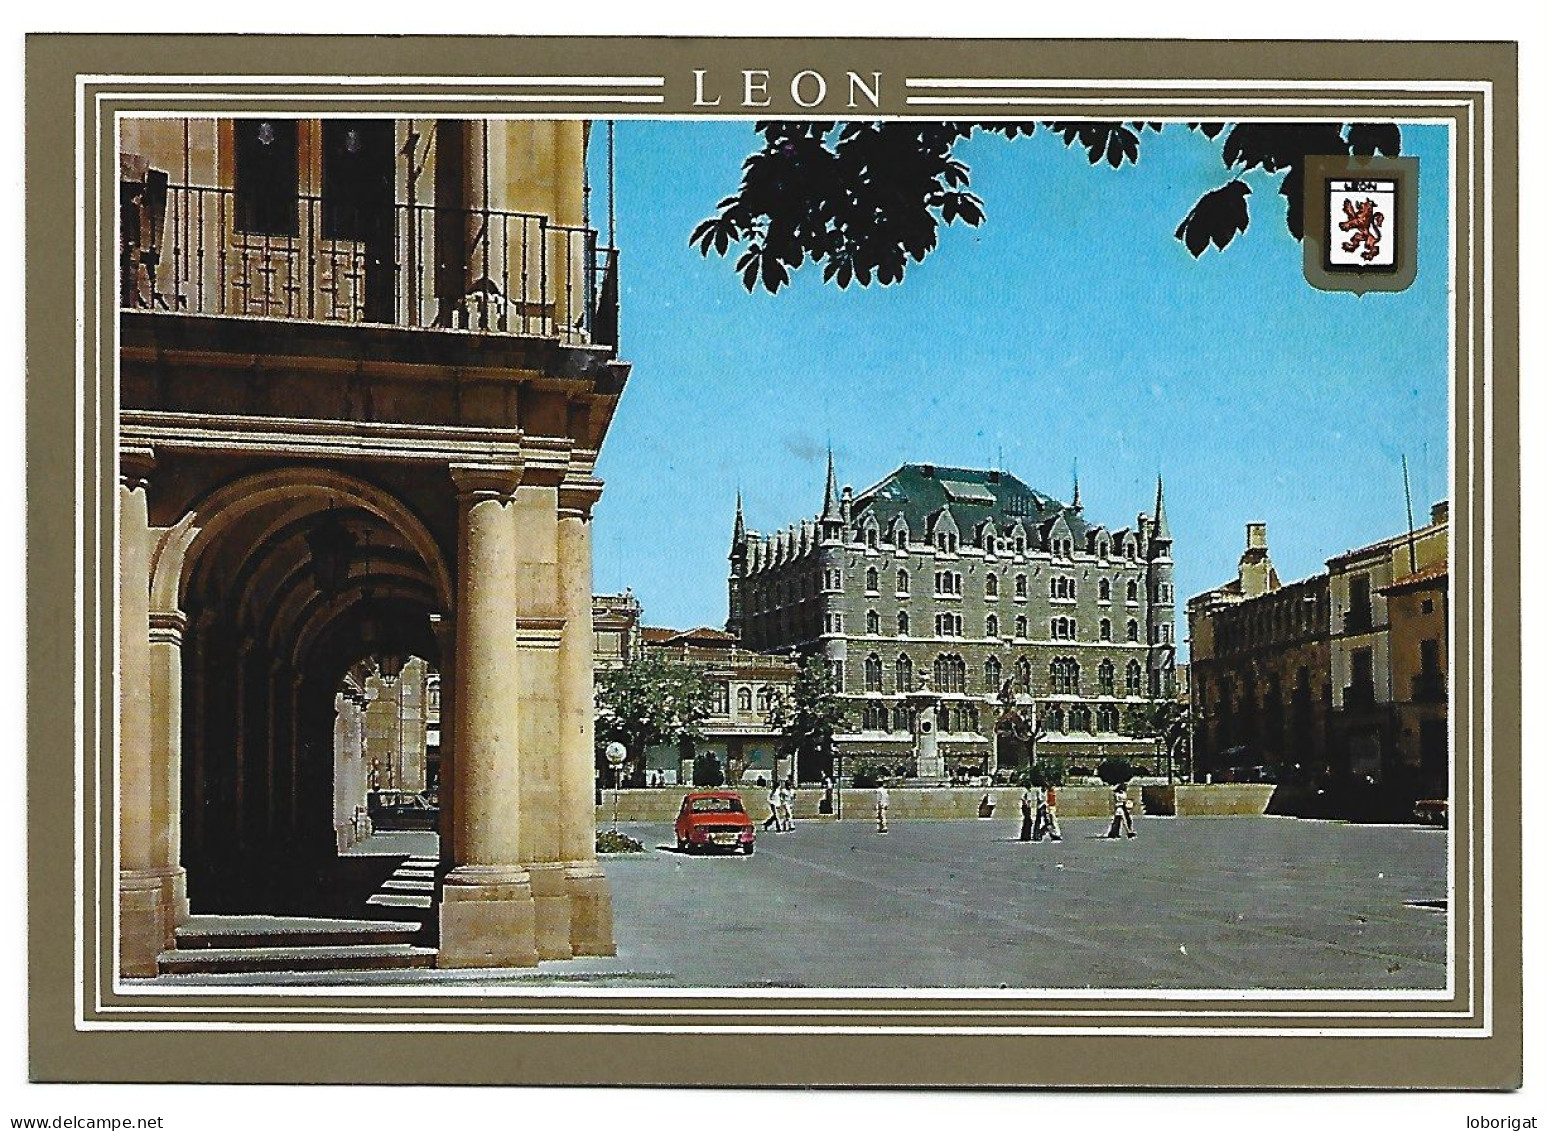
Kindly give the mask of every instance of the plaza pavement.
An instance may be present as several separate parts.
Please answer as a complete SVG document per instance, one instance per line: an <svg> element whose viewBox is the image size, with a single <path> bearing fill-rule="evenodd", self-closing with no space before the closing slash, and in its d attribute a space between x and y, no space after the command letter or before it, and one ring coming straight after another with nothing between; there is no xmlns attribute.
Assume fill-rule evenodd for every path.
<svg viewBox="0 0 1547 1131"><path fill-rule="evenodd" d="M1150 818L1137 821L1138 839L1108 841L1103 820L1065 819L1063 842L1020 843L1015 820L895 822L884 837L866 819L802 823L789 835L760 831L755 856L700 856L677 853L669 825L619 825L646 845L644 854L604 858L614 898L618 956L547 963L522 971L414 971L205 977L201 981L276 984L563 984L688 987L948 987L1332 990L1441 989L1445 983L1447 834L1443 830L1272 818ZM418 851L434 841L428 834L397 834L389 847Z"/></svg>

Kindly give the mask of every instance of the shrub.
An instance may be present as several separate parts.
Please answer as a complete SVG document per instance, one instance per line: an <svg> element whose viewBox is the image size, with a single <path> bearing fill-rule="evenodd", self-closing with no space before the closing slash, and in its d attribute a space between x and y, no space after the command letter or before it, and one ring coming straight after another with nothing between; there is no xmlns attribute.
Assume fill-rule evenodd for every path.
<svg viewBox="0 0 1547 1131"><path fill-rule="evenodd" d="M724 773L716 757L710 753L699 754L694 760L692 773L693 785L703 787L716 787L724 784Z"/></svg>
<svg viewBox="0 0 1547 1131"><path fill-rule="evenodd" d="M1118 758L1110 758L1103 761L1097 768L1097 776L1109 786L1116 786L1120 784L1125 784L1138 774L1138 769L1126 760Z"/></svg>
<svg viewBox="0 0 1547 1131"><path fill-rule="evenodd" d="M1063 763L1059 761L1040 761L1028 767L1018 767L1014 773L1015 784L1039 787L1060 786L1064 784L1065 777Z"/></svg>
<svg viewBox="0 0 1547 1131"><path fill-rule="evenodd" d="M866 767L855 771L853 778L853 787L859 789L870 789L875 788L885 780L885 774L872 768Z"/></svg>
<svg viewBox="0 0 1547 1131"><path fill-rule="evenodd" d="M616 830L603 830L598 833L596 840L596 851L600 854L631 853L639 853L644 851L644 847L641 842Z"/></svg>

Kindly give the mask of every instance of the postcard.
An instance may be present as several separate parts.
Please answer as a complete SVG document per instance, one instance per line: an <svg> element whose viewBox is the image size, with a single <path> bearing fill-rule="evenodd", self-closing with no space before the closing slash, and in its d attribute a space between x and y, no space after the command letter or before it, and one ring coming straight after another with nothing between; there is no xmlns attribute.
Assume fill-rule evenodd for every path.
<svg viewBox="0 0 1547 1131"><path fill-rule="evenodd" d="M36 1080L907 1086L1513 1088L1521 1081L1519 559L1496 528L1519 504L1515 54L1508 44L171 38L148 69L134 37L35 36L28 42L30 630L31 1073Z"/></svg>

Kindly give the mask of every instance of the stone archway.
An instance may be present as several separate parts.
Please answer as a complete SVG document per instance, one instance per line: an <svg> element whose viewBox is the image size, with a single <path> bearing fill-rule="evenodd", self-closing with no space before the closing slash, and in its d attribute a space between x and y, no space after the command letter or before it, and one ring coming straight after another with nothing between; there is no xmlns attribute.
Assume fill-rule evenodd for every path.
<svg viewBox="0 0 1547 1131"><path fill-rule="evenodd" d="M147 479L154 462L146 453L126 453L123 485L122 794L121 965L126 974L155 973L155 958L191 911L285 911L336 851L332 784L334 701L343 674L362 659L386 653L425 656L439 669L450 740L441 743L442 888L440 961L446 965L510 965L575 954L613 953L610 898L594 853L591 800L589 514L595 481L565 486L563 465L538 477L518 466L446 468L456 489L455 568L409 506L390 492L338 469L298 465L232 478L159 527L148 524ZM548 616L521 616L526 591L535 592Z"/></svg>

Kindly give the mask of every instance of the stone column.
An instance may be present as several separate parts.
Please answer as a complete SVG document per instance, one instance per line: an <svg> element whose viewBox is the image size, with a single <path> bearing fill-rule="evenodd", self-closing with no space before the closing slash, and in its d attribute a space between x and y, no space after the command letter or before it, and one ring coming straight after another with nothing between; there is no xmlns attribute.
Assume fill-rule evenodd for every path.
<svg viewBox="0 0 1547 1131"><path fill-rule="evenodd" d="M450 470L458 491L458 513L455 682L456 825L454 866L445 879L440 914L439 966L447 967L536 965L537 953L531 879L521 861L521 795L520 672L515 630L515 580L519 554L513 499L522 476L520 466L454 465Z"/></svg>
<svg viewBox="0 0 1547 1131"><path fill-rule="evenodd" d="M149 627L152 778L151 782L152 854L154 870L163 873L163 904L169 909L168 944L172 943L171 930L189 918L186 873L181 864L181 794L183 639L188 619L178 610L150 612Z"/></svg>
<svg viewBox="0 0 1547 1131"><path fill-rule="evenodd" d="M570 904L572 952L576 955L615 955L616 951L610 890L595 852L594 644L592 610L591 510L600 495L601 482L586 478L564 483L560 488L558 519L558 568L564 627L559 651L560 769L561 853L565 861Z"/></svg>
<svg viewBox="0 0 1547 1131"><path fill-rule="evenodd" d="M522 860L531 875L538 954L542 960L572 957L567 861L562 840L567 819L561 791L560 651L564 624L559 578L558 519L558 489L566 471L565 464L527 464L514 502L519 552L515 578L517 640L521 693L521 768Z"/></svg>
<svg viewBox="0 0 1547 1131"><path fill-rule="evenodd" d="M157 782L153 747L150 628L150 570L151 552L146 481L154 460L149 450L129 449L120 454L119 535L118 745L117 752L119 882L119 969L124 977L155 976L157 955L167 946L173 926L166 901L166 877L157 869L156 839L165 832L158 828L154 804Z"/></svg>

